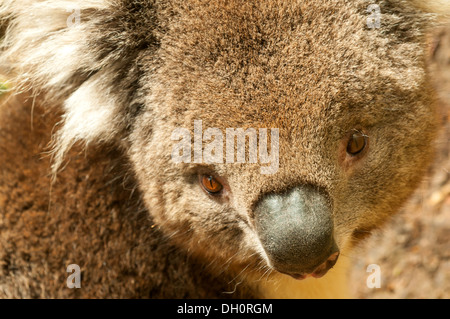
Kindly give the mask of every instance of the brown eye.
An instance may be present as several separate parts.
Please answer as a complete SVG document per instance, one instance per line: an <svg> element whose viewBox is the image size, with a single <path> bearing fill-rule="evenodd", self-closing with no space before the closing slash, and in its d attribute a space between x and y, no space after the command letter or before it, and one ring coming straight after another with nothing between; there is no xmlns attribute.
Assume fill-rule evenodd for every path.
<svg viewBox="0 0 450 319"><path fill-rule="evenodd" d="M222 184L217 181L213 176L203 175L201 178L201 183L203 188L210 194L217 194L221 192L223 188Z"/></svg>
<svg viewBox="0 0 450 319"><path fill-rule="evenodd" d="M363 132L355 131L350 138L347 148L347 153L351 155L356 155L363 151L366 146L367 142L367 136L362 133Z"/></svg>

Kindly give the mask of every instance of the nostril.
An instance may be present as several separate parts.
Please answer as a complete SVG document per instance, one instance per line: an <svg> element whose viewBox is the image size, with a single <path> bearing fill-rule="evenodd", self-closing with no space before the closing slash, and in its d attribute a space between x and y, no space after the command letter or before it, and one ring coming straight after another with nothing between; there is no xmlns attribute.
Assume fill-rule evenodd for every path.
<svg viewBox="0 0 450 319"><path fill-rule="evenodd" d="M336 263L338 259L339 255L339 252L335 252L323 263L315 269L312 275L315 278L320 278L324 276Z"/></svg>
<svg viewBox="0 0 450 319"><path fill-rule="evenodd" d="M282 273L289 275L295 279L300 280L301 280L305 279L309 277L320 278L324 276L335 265L337 261L339 256L339 252L335 252L329 256L327 260L314 269L314 271L310 272L311 271L303 272L290 272L278 270Z"/></svg>
<svg viewBox="0 0 450 319"><path fill-rule="evenodd" d="M261 198L254 208L254 217L255 229L271 267L281 273L287 274L297 279L301 279L314 273L317 277L324 275L328 269L332 267L336 261L338 248L334 239L334 229L331 200L327 192L318 188L308 185L301 185L283 193L270 193Z"/></svg>

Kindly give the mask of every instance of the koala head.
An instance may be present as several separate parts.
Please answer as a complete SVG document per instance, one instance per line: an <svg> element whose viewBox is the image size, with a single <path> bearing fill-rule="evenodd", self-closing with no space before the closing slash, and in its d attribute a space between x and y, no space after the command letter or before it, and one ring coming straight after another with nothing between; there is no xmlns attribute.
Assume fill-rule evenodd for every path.
<svg viewBox="0 0 450 319"><path fill-rule="evenodd" d="M3 53L13 71L23 70L16 81L43 91L49 99L62 104L64 114L60 129L56 132L55 169L61 164L66 150L76 142L113 142L125 150L137 179L145 204L156 225L181 247L215 265L258 273L270 269L300 279L310 275L320 278L335 264L340 253L346 252L396 211L417 185L432 155L436 123L436 112L425 66L426 45L425 32L436 17L414 1L386 0L369 10L372 1L239 1L154 1L51 1L41 2L16 0L3 3L2 14L10 20ZM30 19L31 13L43 19Z"/></svg>
<svg viewBox="0 0 450 319"><path fill-rule="evenodd" d="M406 4L398 7L386 1L381 29L370 29L366 26L368 1L358 1L344 4L312 1L287 2L249 2L232 1L218 6L218 2L183 8L161 42L158 66L148 83L154 82L147 99L148 110L137 121L130 139L130 153L149 209L156 217L157 223L176 237L190 250L220 261L241 264L241 268L265 270L265 266L297 278L303 278L309 274L321 278L336 261L338 254L347 250L396 211L418 182L432 150L435 115L424 67L424 39L420 30L424 30L426 17ZM243 129L259 141L246 138L245 163L228 162L229 129ZM260 147L263 138L267 138L266 149L279 157L279 161L251 163L252 145ZM175 162L172 154L184 137L173 133L179 128L188 129L187 161ZM218 140L220 161L207 164L208 145ZM277 167L272 173L262 174L262 167ZM211 137L207 129L216 129L223 134ZM232 151L238 148L238 138L231 138ZM196 135L202 140L196 145ZM279 137L271 135L276 129Z"/></svg>

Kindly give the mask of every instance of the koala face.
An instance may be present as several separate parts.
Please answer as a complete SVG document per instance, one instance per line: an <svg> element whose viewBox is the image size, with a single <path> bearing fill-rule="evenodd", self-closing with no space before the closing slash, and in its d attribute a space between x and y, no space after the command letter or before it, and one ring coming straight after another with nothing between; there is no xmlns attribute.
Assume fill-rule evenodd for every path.
<svg viewBox="0 0 450 319"><path fill-rule="evenodd" d="M368 1L356 1L344 4L306 1L272 4L268 1L245 3L196 3L191 7L178 7L177 17L161 41L157 71L151 77L145 110L138 118L130 139L130 154L146 203L158 226L191 252L218 263L258 272L269 268L301 279L310 274L320 278L335 264L340 253L348 251L357 240L368 234L396 211L418 182L432 151L435 115L424 71L423 37L412 31L424 23L417 12L407 6L397 6L383 16L386 27L379 30L366 28ZM248 133L278 131L280 136L268 138L269 149L277 151L276 170L269 174L262 174L260 169L269 165L249 160L253 142L249 136L245 141L246 160L239 163L225 160L229 150L238 152L238 146L228 147L227 131L240 128ZM174 132L181 129L186 131L188 144L183 162L175 161L173 156L181 137L174 138ZM212 140L211 129L219 135L219 161L209 163L205 155ZM398 21L398 11L405 17ZM399 29L389 23L400 23Z"/></svg>
<svg viewBox="0 0 450 319"><path fill-rule="evenodd" d="M424 34L433 17L420 10L428 6L414 1L377 0L383 15L371 17L370 0L340 1L239 1L132 1L51 1L7 0L1 5L0 15L12 21L5 39L3 58L12 70L27 70L17 82L32 83L33 88L45 91L49 100L64 105L62 124L55 137L55 171L60 166L66 150L76 142L112 142L125 149L150 216L163 233L190 253L220 268L234 269L238 272L259 273L271 270L300 279L309 275L321 277L359 240L378 227L401 206L419 181L432 155L436 117L432 90L427 83ZM67 8L79 13L68 27ZM379 24L369 24L367 19L380 19Z"/></svg>

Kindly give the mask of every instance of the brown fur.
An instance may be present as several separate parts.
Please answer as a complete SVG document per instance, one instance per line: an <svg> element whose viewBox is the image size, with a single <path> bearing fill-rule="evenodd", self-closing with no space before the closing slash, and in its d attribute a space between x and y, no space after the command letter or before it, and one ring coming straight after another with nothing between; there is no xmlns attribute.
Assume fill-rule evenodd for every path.
<svg viewBox="0 0 450 319"><path fill-rule="evenodd" d="M55 116L44 111L40 105L36 105L33 114L33 130L31 126L31 101L25 103L21 99L9 102L10 108L1 108L1 171L0 205L2 213L0 221L1 235L1 268L0 284L2 297L41 298L85 297L132 298L144 297L177 298L226 298L234 286L229 286L210 275L207 267L170 243L153 224L146 211L139 202L139 192L134 188L133 176L126 176L127 168L118 151L108 146L81 151L78 147L70 152L70 162L58 176L58 181L52 185L49 172L50 158L41 153L48 141ZM65 285L67 276L66 267L72 263L79 263L82 270L82 289L68 289ZM21 131L20 138L15 134Z"/></svg>
<svg viewBox="0 0 450 319"><path fill-rule="evenodd" d="M369 30L365 25L369 1L142 1L122 0L108 6L102 0L83 3L80 29L66 29L63 25L68 14L59 0L54 0L49 24L35 25L22 6L37 4L28 0L0 4L0 13L8 23L1 64L24 95L10 96L0 109L0 297L150 297L154 298L344 296L323 284L327 280L343 286L346 262L343 257L323 280L296 282L270 269L260 252L252 218L254 205L265 194L284 191L299 184L311 184L327 191L333 206L334 235L343 255L348 255L356 242L386 221L411 194L431 161L437 125L434 94L428 82L425 63L426 41L424 34L434 20L407 1L379 1L383 14L381 29ZM194 120L203 120L203 128L280 128L280 168L275 175L260 175L260 164L175 164L169 159L174 142L169 139L175 127L193 129ZM196 177L200 173L223 175L230 187L229 198L212 199L200 189ZM363 129L370 137L369 147L360 157L350 158L345 151L348 135L353 129ZM81 290L65 288L66 266L79 263L83 273ZM54 171L58 170L56 182L52 184L51 157L44 154L54 133ZM292 287L291 291L276 294L277 285ZM62 51L69 44L75 45L73 52Z"/></svg>

